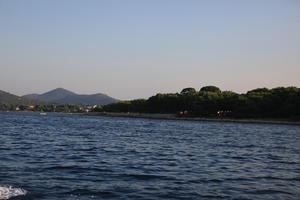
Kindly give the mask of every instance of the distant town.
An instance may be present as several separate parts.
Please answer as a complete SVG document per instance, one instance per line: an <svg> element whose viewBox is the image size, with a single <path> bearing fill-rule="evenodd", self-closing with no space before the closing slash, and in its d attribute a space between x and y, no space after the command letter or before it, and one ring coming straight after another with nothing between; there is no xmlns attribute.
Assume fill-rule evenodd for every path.
<svg viewBox="0 0 300 200"><path fill-rule="evenodd" d="M21 96L17 96L0 90L0 110L5 111L22 111L51 112L69 112L76 113L89 112L96 108L97 106L112 103L118 100L106 95L101 93L89 95L80 95L62 88L58 88L42 94L32 94Z"/></svg>

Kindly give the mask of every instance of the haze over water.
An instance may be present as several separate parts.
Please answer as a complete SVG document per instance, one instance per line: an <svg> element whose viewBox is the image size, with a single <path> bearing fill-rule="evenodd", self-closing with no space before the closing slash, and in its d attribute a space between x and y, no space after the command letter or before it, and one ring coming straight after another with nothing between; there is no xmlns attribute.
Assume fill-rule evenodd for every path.
<svg viewBox="0 0 300 200"><path fill-rule="evenodd" d="M206 122L177 121L99 117L91 117L75 115L51 113L43 117L38 113L28 113L0 112L0 138L1 142L0 151L1 158L0 167L0 185L13 186L25 189L29 193L17 199L35 200L39 199L48 200L64 199L69 200L114 199L208 199L245 199L249 200L284 199L300 199L300 126Z"/></svg>

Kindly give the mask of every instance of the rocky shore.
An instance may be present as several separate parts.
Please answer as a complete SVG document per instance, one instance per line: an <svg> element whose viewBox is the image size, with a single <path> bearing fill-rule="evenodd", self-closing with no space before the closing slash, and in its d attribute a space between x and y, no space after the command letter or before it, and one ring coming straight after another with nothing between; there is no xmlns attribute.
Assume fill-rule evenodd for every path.
<svg viewBox="0 0 300 200"><path fill-rule="evenodd" d="M102 112L88 112L90 113L86 113L83 115L94 116L100 116L115 117L119 117L140 118L156 119L175 120L181 120L198 121L202 121L223 122L227 122L246 123L250 123L269 124L275 124L296 125L300 125L300 121L294 121L283 119L244 119L224 118L209 118L189 117L179 117L174 114L165 114L135 113L122 113Z"/></svg>

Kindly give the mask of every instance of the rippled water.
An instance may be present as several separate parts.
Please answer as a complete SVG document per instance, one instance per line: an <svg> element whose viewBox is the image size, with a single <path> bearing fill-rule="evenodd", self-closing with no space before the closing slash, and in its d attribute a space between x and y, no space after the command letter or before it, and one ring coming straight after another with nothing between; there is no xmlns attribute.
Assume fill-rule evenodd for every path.
<svg viewBox="0 0 300 200"><path fill-rule="evenodd" d="M210 122L198 122L99 117L92 117L62 114L49 114L43 117L37 113L2 113L0 115L0 186L12 186L24 189L29 192L24 196L20 196L15 199L69 200L116 199L241 199L300 199L300 126L249 124Z"/></svg>

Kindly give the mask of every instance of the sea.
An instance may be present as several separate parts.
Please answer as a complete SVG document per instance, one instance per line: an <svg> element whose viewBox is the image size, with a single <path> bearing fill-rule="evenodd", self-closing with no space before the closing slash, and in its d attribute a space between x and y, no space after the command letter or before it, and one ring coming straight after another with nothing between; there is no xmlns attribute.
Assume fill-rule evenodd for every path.
<svg viewBox="0 0 300 200"><path fill-rule="evenodd" d="M265 124L254 124L223 122L184 121L176 120L142 119L111 117L87 116L72 114L49 113L45 115L31 112L0 112L0 199L39 200L99 200L104 199L119 200L217 200L300 200L300 126Z"/></svg>

